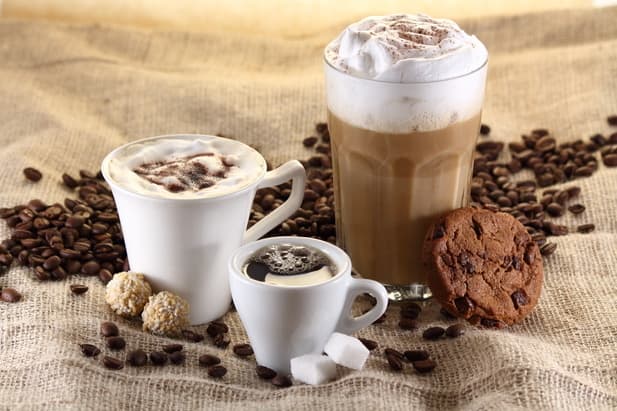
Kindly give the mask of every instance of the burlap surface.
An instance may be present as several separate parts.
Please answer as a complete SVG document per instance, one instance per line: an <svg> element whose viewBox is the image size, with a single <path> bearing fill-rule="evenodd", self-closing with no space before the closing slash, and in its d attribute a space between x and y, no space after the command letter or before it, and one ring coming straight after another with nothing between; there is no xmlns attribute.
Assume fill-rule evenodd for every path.
<svg viewBox="0 0 617 411"><path fill-rule="evenodd" d="M117 320L130 348L154 349L169 340L141 333L138 325L114 317L103 302L103 288L96 279L72 278L62 282L37 283L28 269L14 267L0 279L0 286L12 286L23 292L24 300L17 304L0 304L0 409L9 409L403 409L608 409L617 407L617 204L617 169L607 170L602 165L594 177L578 180L587 210L581 217L564 216L561 220L571 228L582 222L594 222L598 228L594 233L556 238L557 254L545 260L546 281L539 307L521 324L502 331L469 330L465 336L454 341L423 342L418 332L404 332L396 328L397 310L392 307L386 324L368 327L358 334L399 349L428 348L439 365L431 375L417 375L410 367L403 373L390 372L382 355L373 354L363 372L340 371L336 381L317 387L298 385L281 391L254 377L254 360L243 360L208 343L186 343L187 365L107 371L99 361L82 357L76 344L88 341L103 346L97 332L100 320ZM257 145L275 162L308 156L299 143L325 115L320 50L341 28L309 37L288 39L222 34L153 33L108 27L63 25L0 20L0 206L14 205L35 197L60 202L68 193L58 182L62 172L97 168L104 154L121 143L146 136L177 132L223 133ZM465 22L463 26L486 42L491 54L484 121L492 125L494 138L510 140L536 126L549 127L562 140L586 137L593 132L610 132L604 117L617 111L617 7L595 11L563 12ZM230 371L222 381L213 381L196 364L197 355L210 352L220 355ZM226 316L232 343L247 341L235 312ZM36 185L25 181L20 172L26 165L42 169L45 178ZM422 326L446 324L431 303L422 315ZM88 283L91 291L77 298L69 293L69 283ZM5 239L9 229L1 222L0 235Z"/></svg>

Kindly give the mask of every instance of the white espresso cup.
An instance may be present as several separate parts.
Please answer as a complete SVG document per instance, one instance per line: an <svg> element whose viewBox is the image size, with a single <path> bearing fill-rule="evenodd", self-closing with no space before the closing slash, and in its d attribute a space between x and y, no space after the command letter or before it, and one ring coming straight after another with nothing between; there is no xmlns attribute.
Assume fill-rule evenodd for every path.
<svg viewBox="0 0 617 411"><path fill-rule="evenodd" d="M235 306L250 340L258 364L266 366L279 372L290 373L290 359L305 354L320 354L333 331L349 334L369 325L379 318L386 311L388 298L385 288L378 282L372 280L352 278L351 273L351 262L346 252L331 244L320 240L303 237L273 237L246 244L235 252L229 263L229 274L232 296ZM324 253L334 264L337 270L333 277L325 281L309 285L291 286L275 285L253 280L243 273L244 266L254 253L262 248L275 244L288 244L312 247ZM355 298L367 292L376 299L377 303L371 310L358 317L351 317L351 308Z"/></svg>
<svg viewBox="0 0 617 411"><path fill-rule="evenodd" d="M168 135L138 140L117 148L106 156L101 165L102 174L111 187L118 211L131 270L145 274L155 290L167 290L181 296L190 303L190 324L205 323L221 317L229 308L231 300L227 271L227 264L233 252L244 243L256 240L292 215L302 203L305 183L305 170L298 161L292 160L267 173L265 159L254 149L238 141L207 135ZM154 142L159 139L206 140L222 145L233 151L249 152L258 172L243 186L203 198L194 198L150 195L121 183L110 174L110 162L132 145ZM251 228L246 230L254 196L257 189L281 184L292 179L292 190L288 199Z"/></svg>

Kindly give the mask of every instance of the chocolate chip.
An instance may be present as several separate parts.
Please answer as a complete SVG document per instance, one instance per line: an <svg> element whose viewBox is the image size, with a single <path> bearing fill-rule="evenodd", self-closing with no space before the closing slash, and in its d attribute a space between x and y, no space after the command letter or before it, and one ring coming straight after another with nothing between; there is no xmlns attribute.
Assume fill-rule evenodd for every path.
<svg viewBox="0 0 617 411"><path fill-rule="evenodd" d="M127 357L127 361L130 365L135 367L139 367L143 366L147 364L148 358L147 354L142 350L141 349L137 349L128 353Z"/></svg>
<svg viewBox="0 0 617 411"><path fill-rule="evenodd" d="M433 237L432 235L433 240L441 238L445 235L445 229L443 225L439 224L437 225L436 225L433 232Z"/></svg>
<svg viewBox="0 0 617 411"><path fill-rule="evenodd" d="M150 360L153 364L158 366L162 366L166 364L168 360L168 356L165 352L157 351L152 351L149 356Z"/></svg>
<svg viewBox="0 0 617 411"><path fill-rule="evenodd" d="M80 348L84 356L89 357L95 357L100 353L100 349L94 345L90 344L80 344Z"/></svg>
<svg viewBox="0 0 617 411"><path fill-rule="evenodd" d="M126 342L123 337L117 336L106 337L106 346L112 350L120 350L124 349L126 345Z"/></svg>
<svg viewBox="0 0 617 411"><path fill-rule="evenodd" d="M25 177L29 180L33 182L38 182L42 177L42 173L37 169L32 167L28 167L23 169L23 173Z"/></svg>
<svg viewBox="0 0 617 411"><path fill-rule="evenodd" d="M435 327L430 327L425 330L424 331L422 335L424 339L431 340L436 340L440 338L444 335L445 331L445 329L441 327L437 326L433 326Z"/></svg>
<svg viewBox="0 0 617 411"><path fill-rule="evenodd" d="M459 337L459 336L463 335L465 331L463 325L459 323L450 326L446 329L445 333L448 337L453 338Z"/></svg>
<svg viewBox="0 0 617 411"><path fill-rule="evenodd" d="M70 287L71 292L74 294L78 295L83 294L88 291L88 287L82 284L71 284Z"/></svg>
<svg viewBox="0 0 617 411"><path fill-rule="evenodd" d="M252 355L253 355L253 351L252 347L248 344L238 344L233 346L233 351L237 356L242 357L246 357Z"/></svg>
<svg viewBox="0 0 617 411"><path fill-rule="evenodd" d="M520 289L516 291L515 291L511 296L515 309L519 309L522 306L527 305L529 301L527 296L524 290Z"/></svg>
<svg viewBox="0 0 617 411"><path fill-rule="evenodd" d="M100 334L105 337L109 337L118 336L119 334L119 330L116 324L112 322L107 321L100 323Z"/></svg>
<svg viewBox="0 0 617 411"><path fill-rule="evenodd" d="M221 378L227 373L227 369L224 366L220 365L215 365L209 368L208 368L207 372L210 377L217 378Z"/></svg>
<svg viewBox="0 0 617 411"><path fill-rule="evenodd" d="M116 358L108 356L103 357L103 365L107 368L113 370L118 370L123 369L124 365L122 361Z"/></svg>
<svg viewBox="0 0 617 411"><path fill-rule="evenodd" d="M412 364L415 370L419 372L420 373L427 373L432 371L436 366L436 362L430 359L424 359L426 360L414 361Z"/></svg>
<svg viewBox="0 0 617 411"><path fill-rule="evenodd" d="M209 367L215 365L220 364L221 361L219 357L212 355L208 354L204 354L199 357L198 361L200 366L207 367Z"/></svg>
<svg viewBox="0 0 617 411"><path fill-rule="evenodd" d="M256 365L256 373L257 375L260 379L269 380L273 379L277 375L276 371L273 370L265 366L260 365Z"/></svg>
<svg viewBox="0 0 617 411"><path fill-rule="evenodd" d="M171 344L167 344L162 346L163 351L169 354L173 353L174 352L182 351L183 349L183 344L173 343Z"/></svg>
<svg viewBox="0 0 617 411"><path fill-rule="evenodd" d="M423 350L408 350L404 352L404 354L405 358L410 362L419 361L428 359L430 355L427 351Z"/></svg>
<svg viewBox="0 0 617 411"><path fill-rule="evenodd" d="M358 338L360 341L370 352L378 347L378 343L376 341L360 337Z"/></svg>

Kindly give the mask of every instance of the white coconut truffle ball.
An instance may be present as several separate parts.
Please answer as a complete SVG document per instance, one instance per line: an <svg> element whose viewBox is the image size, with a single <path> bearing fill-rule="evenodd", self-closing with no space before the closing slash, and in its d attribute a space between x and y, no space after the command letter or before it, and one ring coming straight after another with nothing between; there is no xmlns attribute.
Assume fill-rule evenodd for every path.
<svg viewBox="0 0 617 411"><path fill-rule="evenodd" d="M105 300L116 314L126 317L134 317L140 315L149 298L152 294L152 290L150 285L146 280L143 274L132 272L121 272L114 275L113 279L106 285Z"/></svg>
<svg viewBox="0 0 617 411"><path fill-rule="evenodd" d="M187 301L180 297L168 291L162 291L155 295L150 297L149 300L142 313L143 330L157 335L174 336L180 335L182 330L186 328L189 324L188 316L189 312L189 305Z"/></svg>

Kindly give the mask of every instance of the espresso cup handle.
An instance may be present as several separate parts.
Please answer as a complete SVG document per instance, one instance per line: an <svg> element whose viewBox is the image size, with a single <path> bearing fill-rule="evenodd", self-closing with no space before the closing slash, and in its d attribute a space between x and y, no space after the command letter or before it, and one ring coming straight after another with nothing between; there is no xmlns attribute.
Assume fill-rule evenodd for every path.
<svg viewBox="0 0 617 411"><path fill-rule="evenodd" d="M299 161L295 160L291 160L271 171L267 172L262 181L258 184L257 189L279 185L292 179L292 186L290 196L286 201L245 232L242 244L257 240L293 214L301 205L303 200L306 177L305 169Z"/></svg>
<svg viewBox="0 0 617 411"><path fill-rule="evenodd" d="M352 278L348 289L341 317L335 330L344 334L350 334L371 324L379 318L385 312L388 302L388 298L386 290L381 284L376 281L365 279L356 279ZM371 310L358 317L351 317L351 308L356 298L365 293L369 293L376 299L377 303Z"/></svg>

